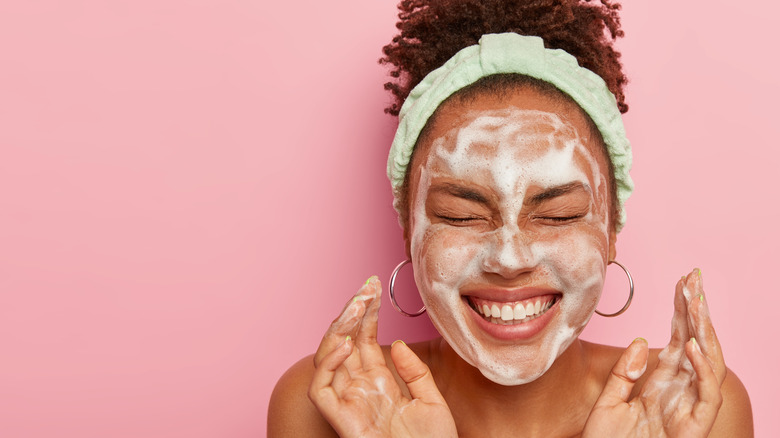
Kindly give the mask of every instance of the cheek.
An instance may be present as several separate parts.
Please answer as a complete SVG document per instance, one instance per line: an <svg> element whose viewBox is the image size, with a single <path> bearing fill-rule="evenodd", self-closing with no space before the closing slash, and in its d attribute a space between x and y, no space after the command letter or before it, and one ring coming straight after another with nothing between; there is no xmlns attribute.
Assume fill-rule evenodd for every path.
<svg viewBox="0 0 780 438"><path fill-rule="evenodd" d="M573 282L580 283L587 282L600 274L606 256L605 251L605 239L601 238L591 233L578 233L559 240L553 244L557 255L555 265L557 269L567 273L567 277L571 278Z"/></svg>
<svg viewBox="0 0 780 438"><path fill-rule="evenodd" d="M478 273L480 268L479 262L484 254L484 236L459 229L442 225L431 225L424 233L417 247L417 266L422 270L426 285L436 283L456 287L469 277Z"/></svg>
<svg viewBox="0 0 780 438"><path fill-rule="evenodd" d="M551 283L565 292L565 298L562 304L563 310L575 314L589 315L595 308L603 286L606 264L606 235L599 230L590 229L583 232L571 232L548 241L539 241L534 244L534 250L539 253L539 257L547 268Z"/></svg>

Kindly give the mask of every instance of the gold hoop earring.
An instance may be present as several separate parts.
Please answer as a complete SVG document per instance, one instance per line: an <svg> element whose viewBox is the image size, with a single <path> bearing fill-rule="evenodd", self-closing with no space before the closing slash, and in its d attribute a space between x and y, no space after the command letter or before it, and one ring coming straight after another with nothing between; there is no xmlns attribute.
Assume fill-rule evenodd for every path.
<svg viewBox="0 0 780 438"><path fill-rule="evenodd" d="M396 277L399 272L403 266L412 262L408 259L403 261L396 267L391 276L389 284L389 291L391 302L393 306L398 312L407 317L416 317L422 315L426 311L426 307L424 306L416 313L407 313L400 307L396 301L395 297L394 286Z"/></svg>
<svg viewBox="0 0 780 438"><path fill-rule="evenodd" d="M615 264L619 266L624 271L628 278L630 287L629 297L623 308L616 312L615 313L607 314L601 312L596 309L595 312L600 315L606 317L615 317L620 315L626 311L629 307L632 301L634 292L634 283L631 275L627 268L618 262L613 260L607 264Z"/></svg>

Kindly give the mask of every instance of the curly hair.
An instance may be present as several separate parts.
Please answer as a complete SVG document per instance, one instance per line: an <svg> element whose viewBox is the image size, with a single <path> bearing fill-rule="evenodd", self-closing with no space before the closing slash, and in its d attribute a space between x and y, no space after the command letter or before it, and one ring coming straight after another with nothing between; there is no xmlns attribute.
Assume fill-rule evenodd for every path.
<svg viewBox="0 0 780 438"><path fill-rule="evenodd" d="M384 85L393 95L396 101L384 111L397 116L408 94L429 73L443 64L463 48L476 44L483 34L509 32L542 37L546 48L562 49L576 58L581 66L587 68L600 76L614 95L621 114L628 111L623 89L628 80L621 69L620 54L612 47L616 39L623 36L618 15L621 5L611 0L402 0L399 6L399 21L396 26L401 32L382 50L385 55L378 62L395 65L389 74L397 80ZM482 92L500 97L510 90L526 85L547 96L572 100L552 85L536 79L515 74L505 74L485 77L459 91L445 101L453 99L469 99ZM399 220L406 236L408 228L410 174L408 172L399 192ZM617 191L614 178L608 178L611 201L609 227L614 230L618 211ZM615 172L600 134L588 116L582 112L590 124L591 133L600 143L609 168L609 176ZM417 139L424 137L437 115L437 109Z"/></svg>
<svg viewBox="0 0 780 438"><path fill-rule="evenodd" d="M580 65L600 75L614 95L621 113L628 111L623 89L628 80L622 70L619 53L613 47L614 40L623 36L618 15L621 5L610 0L402 0L399 6L399 21L395 26L401 31L383 50L384 56L378 62L393 65L390 75L397 81L385 83L385 88L393 94L395 101L384 111L396 116L408 94L428 73L442 65L461 49L476 44L483 34L509 32L542 37L546 48L562 49L577 58Z"/></svg>

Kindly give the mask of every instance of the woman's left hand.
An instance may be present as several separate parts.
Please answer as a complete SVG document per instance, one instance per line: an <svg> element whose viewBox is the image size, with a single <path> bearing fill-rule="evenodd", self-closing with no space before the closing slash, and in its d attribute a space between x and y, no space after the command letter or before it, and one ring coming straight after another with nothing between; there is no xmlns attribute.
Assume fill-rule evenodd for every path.
<svg viewBox="0 0 780 438"><path fill-rule="evenodd" d="M628 347L616 364L586 423L582 437L706 437L712 428L722 403L721 386L726 376L726 369L720 346L713 327L703 293L701 271L697 269L677 282L671 340L658 357L658 365L649 376L636 397L629 400L634 384L644 373L648 357L648 345L644 339L639 338Z"/></svg>

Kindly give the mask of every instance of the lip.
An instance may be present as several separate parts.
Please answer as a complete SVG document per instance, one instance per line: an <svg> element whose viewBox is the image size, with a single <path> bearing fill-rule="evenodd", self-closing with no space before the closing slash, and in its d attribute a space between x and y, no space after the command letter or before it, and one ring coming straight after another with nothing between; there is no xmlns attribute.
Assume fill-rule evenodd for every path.
<svg viewBox="0 0 780 438"><path fill-rule="evenodd" d="M474 325L491 337L503 341L518 341L531 339L547 327L558 312L561 296L561 292L545 288L525 288L516 290L481 289L462 294L463 305L467 308ZM521 301L530 298L551 294L557 297L556 302L543 314L527 322L509 325L494 324L486 320L472 308L468 301L470 296L501 302Z"/></svg>
<svg viewBox="0 0 780 438"><path fill-rule="evenodd" d="M523 287L525 288L513 289L487 288L476 288L467 290L460 293L464 297L469 297L471 296L492 301L506 302L519 301L540 296L549 295L555 295L560 296L561 292L552 288L538 287Z"/></svg>

